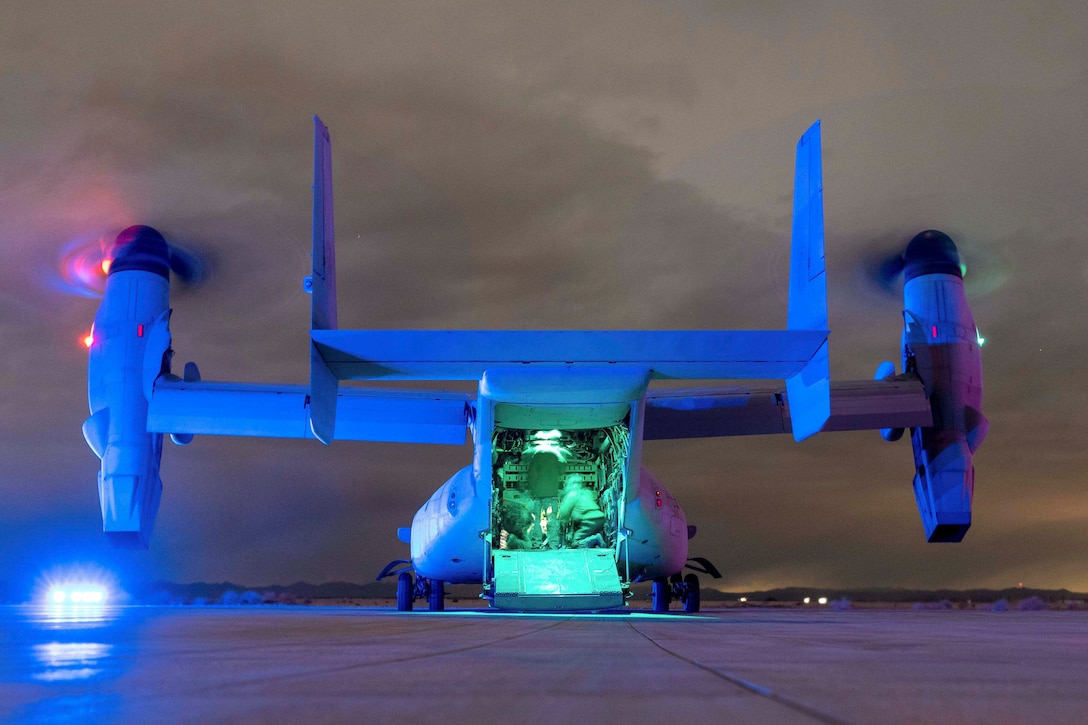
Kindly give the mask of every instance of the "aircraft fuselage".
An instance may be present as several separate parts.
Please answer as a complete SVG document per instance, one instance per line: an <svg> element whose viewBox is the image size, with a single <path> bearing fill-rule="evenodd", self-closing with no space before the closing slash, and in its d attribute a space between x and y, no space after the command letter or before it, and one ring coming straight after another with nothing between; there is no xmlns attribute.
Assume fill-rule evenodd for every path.
<svg viewBox="0 0 1088 725"><path fill-rule="evenodd" d="M412 564L419 577L454 583L482 583L486 589L495 586L494 558L501 553L519 559L519 572L578 558L575 551L609 552L623 588L632 581L667 577L680 572L687 560L688 532L685 514L671 493L641 464L642 418L649 371L637 367L556 367L497 368L484 373L473 413L474 463L457 472L427 500L414 517L410 537Z"/></svg>

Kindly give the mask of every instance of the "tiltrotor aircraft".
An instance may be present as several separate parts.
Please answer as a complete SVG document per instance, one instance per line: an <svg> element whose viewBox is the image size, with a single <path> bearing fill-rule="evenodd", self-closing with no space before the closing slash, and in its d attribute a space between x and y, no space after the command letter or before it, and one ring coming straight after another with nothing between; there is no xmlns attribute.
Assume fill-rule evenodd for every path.
<svg viewBox="0 0 1088 725"><path fill-rule="evenodd" d="M926 537L931 542L960 542L972 522L973 454L986 436L979 338L966 298L956 245L943 232L925 231L912 238L900 261L905 279L901 374L890 361L880 365L874 380L832 382L829 376L820 125L818 121L800 138L797 149L787 329L764 331L380 331L338 329L330 139L325 125L315 116L312 274L303 281L312 298L309 384L275 385L201 381L196 364L186 364L182 378L172 374L168 246L152 227L131 227L116 237L102 301L89 340L89 417L82 427L87 442L102 462L98 482L104 532L118 544L147 547L161 496L160 459L165 434L183 446L197 434L381 441L463 445L471 433L473 460L437 489L398 536L410 547L410 560L395 562L382 573L398 577L398 609L408 609L421 597L433 611L443 607L444 583L477 583L493 608L522 611L597 610L623 607L633 582L652 581L653 609L665 612L675 596L687 611L699 610L699 580L684 567L716 574L709 562L689 559L688 542L694 532L676 498L641 462L643 444L653 440L791 432L798 442L819 432L872 429L895 441L910 427L914 461L914 490ZM477 381L477 393L339 386L340 381ZM698 389L654 388L654 380L735 381ZM783 387L737 383L745 380L783 380Z"/></svg>

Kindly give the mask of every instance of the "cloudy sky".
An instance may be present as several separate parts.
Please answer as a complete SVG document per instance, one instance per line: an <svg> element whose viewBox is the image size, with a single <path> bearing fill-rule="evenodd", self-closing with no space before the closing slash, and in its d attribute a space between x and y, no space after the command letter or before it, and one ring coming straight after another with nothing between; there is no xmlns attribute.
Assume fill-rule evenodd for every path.
<svg viewBox="0 0 1088 725"><path fill-rule="evenodd" d="M936 2L225 3L5 2L0 10L0 237L7 260L0 268L0 492L0 581L73 560L100 561L152 578L262 583L371 579L387 561L407 555L394 533L439 484L470 459L466 448L205 438L163 454L163 504L150 551L111 553L100 534L95 459L79 432L87 412L85 335L98 302L57 289L65 245L111 236L130 223L147 223L208 256L212 271L203 286L173 293L176 361L196 360L206 379L302 383L307 377L308 298L300 288L309 265L312 114L321 114L333 136L340 326L384 328L779 328L785 324L792 166L795 140L816 118L823 121L832 376L867 379L881 360L898 358L901 299L866 279L866 262L931 226L953 235L967 264L967 291L983 336L989 439L976 457L975 523L962 545L927 545L913 500L909 443L886 444L873 432L824 435L797 445L787 437L649 443L643 461L669 485L701 530L691 550L716 562L729 589L785 585L950 587L1027 585L1088 590L1088 313L1084 310L1088 268L1088 6L1077 2Z"/></svg>

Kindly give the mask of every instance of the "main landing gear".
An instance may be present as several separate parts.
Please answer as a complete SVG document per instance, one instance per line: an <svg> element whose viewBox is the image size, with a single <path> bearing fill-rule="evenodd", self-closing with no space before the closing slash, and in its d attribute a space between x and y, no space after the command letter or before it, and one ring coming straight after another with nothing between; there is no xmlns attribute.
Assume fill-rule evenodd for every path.
<svg viewBox="0 0 1088 725"><path fill-rule="evenodd" d="M444 611L444 582L440 580L429 579L425 577L413 576L411 572L411 562L403 560L398 560L389 564L376 579L380 580L388 576L397 575L396 607L398 611L411 611L416 599L427 601L428 605L428 610L433 612ZM397 568L403 565L405 568Z"/></svg>
<svg viewBox="0 0 1088 725"><path fill-rule="evenodd" d="M663 613L668 612L670 603L673 598L680 599L685 613L696 613L700 611L701 597L698 577L694 574L681 575L677 573L668 578L654 579L652 583L652 611L656 613ZM721 575L717 568L707 559L700 557L693 557L688 559L684 567L710 576L716 579L720 579Z"/></svg>
<svg viewBox="0 0 1088 725"><path fill-rule="evenodd" d="M397 586L397 611L409 611L413 608L414 592L413 582L411 573L407 572L403 572L398 575Z"/></svg>
<svg viewBox="0 0 1088 725"><path fill-rule="evenodd" d="M694 574L688 574L683 577L678 573L669 578L654 579L652 585L652 612L657 613L668 613L671 600L675 598L681 601L684 613L697 613L700 609L700 591L698 577Z"/></svg>

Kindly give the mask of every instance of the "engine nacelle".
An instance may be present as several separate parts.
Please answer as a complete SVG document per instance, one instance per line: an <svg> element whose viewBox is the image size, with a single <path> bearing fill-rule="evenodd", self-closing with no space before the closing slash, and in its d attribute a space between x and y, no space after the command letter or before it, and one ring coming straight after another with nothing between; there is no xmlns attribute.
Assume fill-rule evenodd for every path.
<svg viewBox="0 0 1088 725"><path fill-rule="evenodd" d="M977 329L966 299L959 257L953 241L940 231L924 231L912 239L904 255L904 304L903 363L905 372L914 372L923 382L933 415L933 426L911 429L915 465L914 490L928 542L960 542L970 526L974 479L973 455L987 434L988 422L981 412L982 392L982 365Z"/></svg>
<svg viewBox="0 0 1088 725"><path fill-rule="evenodd" d="M147 432L148 406L154 381L159 375L169 371L170 346L169 317L169 262L167 244L159 232L143 225L125 229L116 239L102 301L92 329L88 368L89 417L83 425L85 439L101 461L98 484L104 532L117 545L146 549L157 514L161 493L159 472L163 435Z"/></svg>

